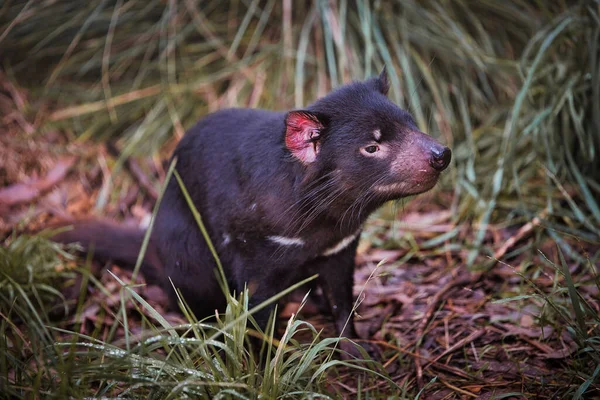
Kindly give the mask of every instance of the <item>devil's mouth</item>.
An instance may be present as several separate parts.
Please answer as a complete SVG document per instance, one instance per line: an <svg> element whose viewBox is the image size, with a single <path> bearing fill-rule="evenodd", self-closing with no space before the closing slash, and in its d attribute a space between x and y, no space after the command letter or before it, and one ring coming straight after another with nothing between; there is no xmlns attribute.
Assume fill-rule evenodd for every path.
<svg viewBox="0 0 600 400"><path fill-rule="evenodd" d="M396 182L388 184L384 184L378 185L373 188L374 191L393 198L398 198L406 196L419 194L427 191L434 187L438 180L436 175L436 178L419 181L412 181Z"/></svg>

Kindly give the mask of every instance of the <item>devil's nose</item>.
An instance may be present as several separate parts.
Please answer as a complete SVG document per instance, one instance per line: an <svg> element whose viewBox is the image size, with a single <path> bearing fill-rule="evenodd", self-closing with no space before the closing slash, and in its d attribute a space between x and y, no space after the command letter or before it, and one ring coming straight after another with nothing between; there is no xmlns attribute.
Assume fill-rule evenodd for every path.
<svg viewBox="0 0 600 400"><path fill-rule="evenodd" d="M436 170L440 172L447 168L451 160L451 151L448 147L437 146L431 149L431 156L429 162L432 167Z"/></svg>

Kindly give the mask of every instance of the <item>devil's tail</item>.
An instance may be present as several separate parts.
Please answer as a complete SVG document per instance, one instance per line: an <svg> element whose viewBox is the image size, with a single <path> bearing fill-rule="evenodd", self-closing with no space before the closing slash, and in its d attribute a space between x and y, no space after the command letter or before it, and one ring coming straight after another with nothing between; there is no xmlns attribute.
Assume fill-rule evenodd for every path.
<svg viewBox="0 0 600 400"><path fill-rule="evenodd" d="M91 220L82 220L63 225L63 230L50 238L54 241L67 244L78 242L86 252L92 252L94 258L103 261L111 261L121 266L131 269L135 266L144 240L145 231L140 229L121 226L111 222ZM164 284L162 264L152 240L150 240L147 247L141 267L141 271L149 284Z"/></svg>

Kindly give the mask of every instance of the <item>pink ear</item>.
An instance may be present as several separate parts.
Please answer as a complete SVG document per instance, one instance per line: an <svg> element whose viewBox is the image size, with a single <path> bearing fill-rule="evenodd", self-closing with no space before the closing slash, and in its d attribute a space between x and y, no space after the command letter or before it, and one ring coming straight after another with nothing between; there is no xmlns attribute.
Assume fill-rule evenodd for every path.
<svg viewBox="0 0 600 400"><path fill-rule="evenodd" d="M319 151L320 144L319 141L321 131L324 127L315 114L307 111L290 111L286 117L286 129L285 140L286 146L294 156L304 163L309 163L314 162Z"/></svg>

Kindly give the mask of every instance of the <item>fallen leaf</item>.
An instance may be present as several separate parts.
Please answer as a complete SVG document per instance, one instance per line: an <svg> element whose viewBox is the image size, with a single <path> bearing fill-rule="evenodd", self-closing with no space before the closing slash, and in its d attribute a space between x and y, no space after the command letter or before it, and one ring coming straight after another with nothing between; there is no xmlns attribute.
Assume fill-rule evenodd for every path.
<svg viewBox="0 0 600 400"><path fill-rule="evenodd" d="M24 203L30 202L39 196L44 192L50 189L64 178L75 161L75 157L68 157L58 161L56 165L52 168L44 178L34 179L28 182L14 184L5 188L0 190L0 207L4 207Z"/></svg>

